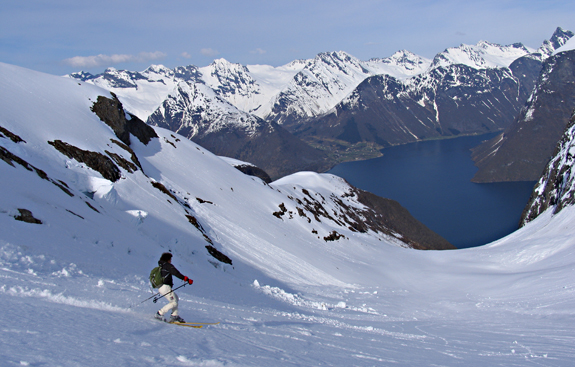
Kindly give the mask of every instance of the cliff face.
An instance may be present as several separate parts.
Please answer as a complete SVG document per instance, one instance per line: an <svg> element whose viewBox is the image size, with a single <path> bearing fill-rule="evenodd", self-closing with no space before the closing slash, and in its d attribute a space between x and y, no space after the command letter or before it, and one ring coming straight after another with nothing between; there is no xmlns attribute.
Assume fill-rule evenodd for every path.
<svg viewBox="0 0 575 367"><path fill-rule="evenodd" d="M553 209L554 214L559 212L566 206L575 204L575 171L573 166L575 154L575 112L571 118L569 123L566 128L564 133L556 147L553 157L546 167L544 172L535 187L532 195L528 204L523 212L520 225L523 226L548 209Z"/></svg>
<svg viewBox="0 0 575 367"><path fill-rule="evenodd" d="M503 133L473 150L472 157L479 169L473 179L474 182L529 181L536 181L540 176L567 124L575 107L575 49L557 54L548 58L545 62L535 88L526 104L510 127Z"/></svg>

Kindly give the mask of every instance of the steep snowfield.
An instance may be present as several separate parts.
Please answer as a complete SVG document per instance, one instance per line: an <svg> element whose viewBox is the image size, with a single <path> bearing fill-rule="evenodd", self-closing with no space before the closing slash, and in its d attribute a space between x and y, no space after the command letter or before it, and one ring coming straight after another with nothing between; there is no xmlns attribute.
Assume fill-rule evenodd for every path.
<svg viewBox="0 0 575 367"><path fill-rule="evenodd" d="M512 235L480 248L443 252L404 249L397 240L369 232L361 235L322 217L320 223L308 212L298 215L298 201L317 200L329 213L339 210L331 194L355 206L353 198L345 199L347 184L336 176L301 172L268 185L237 170L224 161L184 138L162 129L155 129L159 137L145 145L132 136L132 147L143 169L132 173L122 170L122 179L108 182L97 172L55 150L47 141L59 139L91 152L113 152L129 161L131 153L112 141L115 133L89 110L97 96L108 92L87 84L0 64L0 126L26 141L16 142L5 132L0 135L0 216L0 359L2 365L57 366L224 366L315 365L488 366L506 365L570 366L573 362L575 271L575 208L569 206L553 217L549 211ZM160 323L151 317L164 301L151 302L147 276L162 251L172 250L176 267L195 282L179 290L181 315L188 321L221 321L219 325L198 330ZM234 262L223 264L207 253L208 240ZM42 224L15 221L20 208L29 210ZM334 229L346 237L335 241L322 240ZM7 158L5 150L27 162L28 168ZM172 196L151 185L159 182ZM285 214L275 215L284 204Z"/></svg>

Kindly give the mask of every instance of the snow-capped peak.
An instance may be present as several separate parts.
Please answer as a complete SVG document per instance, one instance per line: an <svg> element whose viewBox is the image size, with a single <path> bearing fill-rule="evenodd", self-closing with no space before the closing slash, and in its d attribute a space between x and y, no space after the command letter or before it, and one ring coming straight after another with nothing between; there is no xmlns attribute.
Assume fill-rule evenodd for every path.
<svg viewBox="0 0 575 367"><path fill-rule="evenodd" d="M163 65L155 65L153 64L143 71L142 74L152 74L150 73L165 75L169 75L173 74L173 70L172 70L168 68Z"/></svg>
<svg viewBox="0 0 575 367"><path fill-rule="evenodd" d="M431 64L431 60L415 54L407 50L399 50L392 55L386 58L378 58L370 59L367 63L367 67L375 74L384 74L392 76L399 79L405 79L421 73L428 69Z"/></svg>
<svg viewBox="0 0 575 367"><path fill-rule="evenodd" d="M493 68L507 67L518 58L530 54L532 50L520 43L504 46L485 41L481 41L474 45L461 44L460 46L449 48L442 52L436 55L431 66L432 68L441 67L446 67L453 64L463 64L476 69Z"/></svg>
<svg viewBox="0 0 575 367"><path fill-rule="evenodd" d="M538 52L546 56L550 56L555 53L559 51L568 41L572 39L575 34L573 32L564 30L559 26L555 31L552 36L549 40L545 40L539 49ZM564 49L561 51L565 51Z"/></svg>

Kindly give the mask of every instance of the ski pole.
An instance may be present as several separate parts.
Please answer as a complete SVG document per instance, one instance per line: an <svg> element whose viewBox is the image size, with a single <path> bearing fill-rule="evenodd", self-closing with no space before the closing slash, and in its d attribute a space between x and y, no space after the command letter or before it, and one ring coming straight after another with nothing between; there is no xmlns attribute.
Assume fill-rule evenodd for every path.
<svg viewBox="0 0 575 367"><path fill-rule="evenodd" d="M140 303L140 304L143 303L152 298L159 295L159 293L156 293L154 294L141 302ZM155 301L154 302L155 304Z"/></svg>
<svg viewBox="0 0 575 367"><path fill-rule="evenodd" d="M186 286L189 283L184 283L184 284L178 287L173 289L169 292L165 294L160 296L153 299L153 303L155 303L160 299L169 294L182 287Z"/></svg>

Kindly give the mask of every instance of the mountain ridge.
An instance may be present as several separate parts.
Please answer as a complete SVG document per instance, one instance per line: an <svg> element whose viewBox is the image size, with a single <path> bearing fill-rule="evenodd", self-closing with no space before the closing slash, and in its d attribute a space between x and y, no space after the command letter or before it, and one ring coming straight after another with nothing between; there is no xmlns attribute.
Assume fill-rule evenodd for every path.
<svg viewBox="0 0 575 367"><path fill-rule="evenodd" d="M323 171L342 161L371 158L379 155L378 150L387 146L422 140L500 131L509 127L526 101L534 85L543 61L572 36L572 32L558 28L549 40L544 41L539 50L532 50L519 43L503 46L483 41L476 44L449 48L429 60L403 50L387 58L362 61L342 51L320 53L311 59L294 61L279 67L260 65L240 65L219 58L206 67L184 66L181 72L154 65L141 73L108 70L109 75L90 76L84 73L69 75L103 86L117 94L129 112L152 124L169 127L174 131L185 131L189 139L192 134L189 116L176 124L172 116L181 115L183 108L178 106L178 83L186 83L194 89L210 88L213 92L200 108L205 111L221 110L209 131L213 136L204 138L203 144L216 153L247 161L266 154L262 143L248 142L243 132L254 118L241 113L257 116L267 123L277 123L270 131L284 128L297 137L291 138L284 134L285 141L281 145L289 168L260 159L257 165L270 172L274 178L304 169ZM301 164L293 151L302 148L301 139L311 146L306 154L312 163ZM376 89L366 101L361 101L369 77L374 79L367 85ZM240 122L232 125L220 123L222 118ZM218 142L227 139L234 150ZM239 156L246 149L254 153ZM401 113L396 106L410 109ZM207 118L201 123L205 126L211 123ZM166 112L167 105L176 110ZM236 135L240 137L238 142L232 142ZM232 126L240 130L232 133ZM390 90L397 94L391 98Z"/></svg>

